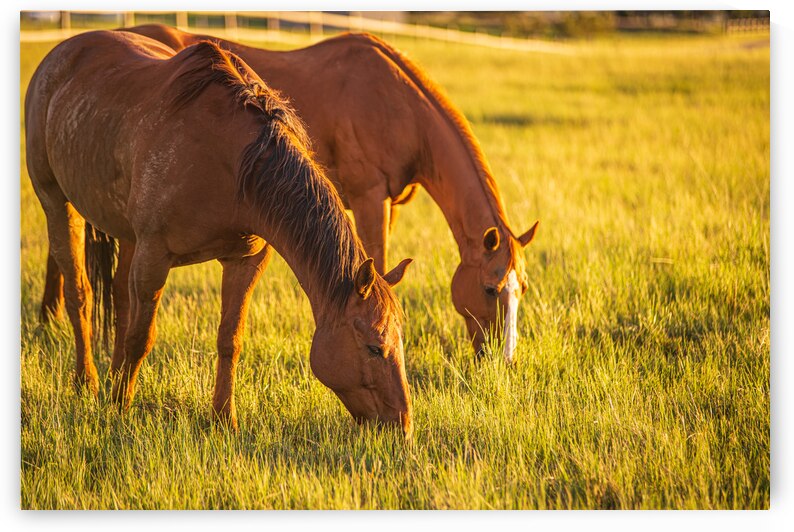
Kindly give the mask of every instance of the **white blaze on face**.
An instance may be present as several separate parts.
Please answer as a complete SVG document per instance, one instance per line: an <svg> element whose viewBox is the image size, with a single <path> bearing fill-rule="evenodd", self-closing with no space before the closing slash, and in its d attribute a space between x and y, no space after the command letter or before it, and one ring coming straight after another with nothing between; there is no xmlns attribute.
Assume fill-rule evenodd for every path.
<svg viewBox="0 0 794 532"><path fill-rule="evenodd" d="M504 354L505 358L508 363L512 362L514 353L517 343L518 336L517 333L517 318L518 296L520 287L515 270L511 270L507 278L507 281L503 289L507 297L504 331Z"/></svg>

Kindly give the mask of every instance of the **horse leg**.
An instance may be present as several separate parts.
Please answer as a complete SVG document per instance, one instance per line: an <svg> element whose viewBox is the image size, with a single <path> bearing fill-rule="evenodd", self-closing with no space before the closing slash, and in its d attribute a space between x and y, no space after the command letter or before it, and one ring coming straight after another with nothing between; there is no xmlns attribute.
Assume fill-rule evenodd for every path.
<svg viewBox="0 0 794 532"><path fill-rule="evenodd" d="M151 350L156 336L155 316L171 264L165 247L156 242L139 240L136 244L132 257L129 272L129 319L124 341L124 357L113 375L113 384L112 397L124 410L128 409L134 396L136 379L143 361Z"/></svg>
<svg viewBox="0 0 794 532"><path fill-rule="evenodd" d="M91 350L92 326L92 290L85 269L84 258L85 221L63 196L60 200L47 201L46 211L50 250L58 268L63 274L63 287L67 314L74 330L76 353L76 364L75 383L78 388L86 387L94 396L98 394L98 377Z"/></svg>
<svg viewBox="0 0 794 532"><path fill-rule="evenodd" d="M397 217L399 211L397 207L408 203L415 197L419 189L419 185L411 183L396 197L392 198L389 222L389 236L394 230Z"/></svg>
<svg viewBox="0 0 794 532"><path fill-rule="evenodd" d="M397 216L399 212L397 204L391 202L390 209L389 221L388 230L388 237L393 233L396 222Z"/></svg>
<svg viewBox="0 0 794 532"><path fill-rule="evenodd" d="M223 267L222 288L222 306L221 321L217 341L218 357L215 388L213 398L213 408L216 418L237 430L236 411L233 394L236 369L242 345L244 326L251 295L256 284L266 267L271 257L272 247L266 244L260 252L254 255L234 260L220 260Z"/></svg>
<svg viewBox="0 0 794 532"><path fill-rule="evenodd" d="M114 345L111 366L111 374L115 374L120 368L124 360L124 345L129 322L129 310L130 306L129 293L129 275L131 263L135 247L134 243L126 240L119 240L119 252L116 271L114 275L112 287L115 317L115 332Z"/></svg>
<svg viewBox="0 0 794 532"><path fill-rule="evenodd" d="M380 274L384 274L387 257L389 219L391 214L391 200L385 192L381 194L373 193L358 197L350 197L348 201L354 215L356 231L368 255L374 259L374 266Z"/></svg>
<svg viewBox="0 0 794 532"><path fill-rule="evenodd" d="M44 324L48 323L52 320L60 320L62 316L63 290L63 276L52 253L48 251L44 291L40 311L40 321Z"/></svg>

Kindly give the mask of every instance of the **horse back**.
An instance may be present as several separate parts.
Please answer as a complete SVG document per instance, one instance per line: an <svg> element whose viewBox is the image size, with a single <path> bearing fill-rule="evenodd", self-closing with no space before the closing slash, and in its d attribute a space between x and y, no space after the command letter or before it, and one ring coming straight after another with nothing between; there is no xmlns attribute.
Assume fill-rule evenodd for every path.
<svg viewBox="0 0 794 532"><path fill-rule="evenodd" d="M238 101L223 83L211 83L186 105L176 105L179 96L190 82L184 75L202 71L213 74L212 64L203 47L187 49L178 54L161 43L140 35L106 31L82 34L60 44L43 60L33 77L26 98L26 136L28 164L31 179L37 189L57 186L80 213L95 226L116 237L131 238L138 205L148 201L151 210L159 204L158 212L180 214L169 205L173 198L163 193L164 189L174 190L174 195L212 197L212 192L192 187L186 174L194 161L201 160L203 168L224 175L230 171L243 148L259 130L257 120L237 111ZM234 179L230 177L220 185L232 192ZM229 151L207 150L207 146L222 146ZM226 119L215 122L205 111Z"/></svg>
<svg viewBox="0 0 794 532"><path fill-rule="evenodd" d="M178 29L160 24L147 24L126 28L120 28L114 31L133 33L144 36L158 41L166 45L176 51L179 51L191 45L201 41L213 41L220 42L223 40L209 36L184 32Z"/></svg>
<svg viewBox="0 0 794 532"><path fill-rule="evenodd" d="M26 124L30 130L45 119L53 97L68 95L84 96L92 93L106 83L110 75L116 76L134 65L153 59L163 59L174 55L174 51L159 42L139 35L125 34L115 34L105 31L97 31L81 34L61 42L47 54L35 71L28 86L25 101Z"/></svg>

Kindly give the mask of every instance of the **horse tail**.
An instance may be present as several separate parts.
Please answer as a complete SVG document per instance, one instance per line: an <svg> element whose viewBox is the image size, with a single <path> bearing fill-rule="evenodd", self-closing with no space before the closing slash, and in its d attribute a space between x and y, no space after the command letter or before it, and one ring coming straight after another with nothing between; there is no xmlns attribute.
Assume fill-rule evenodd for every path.
<svg viewBox="0 0 794 532"><path fill-rule="evenodd" d="M115 328L115 319L112 284L117 261L118 249L116 240L88 223L85 223L85 255L87 275L94 295L93 300L93 327L95 331L101 331L102 344L107 348L112 330Z"/></svg>

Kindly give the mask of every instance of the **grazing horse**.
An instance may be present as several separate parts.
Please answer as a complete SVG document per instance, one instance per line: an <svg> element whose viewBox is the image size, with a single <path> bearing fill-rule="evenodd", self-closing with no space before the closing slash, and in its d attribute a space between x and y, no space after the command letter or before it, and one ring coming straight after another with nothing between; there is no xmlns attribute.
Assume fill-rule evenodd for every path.
<svg viewBox="0 0 794 532"><path fill-rule="evenodd" d="M274 88L289 98L306 124L320 163L324 166L347 207L353 211L357 232L381 273L387 261L387 240L396 220L397 206L409 202L421 184L442 210L458 246L461 262L452 280L452 300L457 311L464 317L475 351L480 354L486 331L500 332L505 342L504 356L511 362L517 339L516 321L518 300L527 291L528 280L521 251L533 239L537 225L517 237L510 228L491 169L466 119L420 68L383 41L367 34L344 34L303 49L284 52L267 51L208 36L195 35L161 25L146 25L124 29L154 38L177 50L201 40L211 40L239 55ZM41 315L57 311L59 273L50 268ZM506 317L503 330L499 329L499 302Z"/></svg>
<svg viewBox="0 0 794 532"><path fill-rule="evenodd" d="M46 214L50 251L61 272L68 316L75 330L77 359L76 382L98 393L98 379L91 352L92 289L86 275L86 252L109 247L85 247L85 223L121 241L120 271L111 287L117 307L117 338L111 366L114 399L126 409L132 402L137 374L154 341L156 312L170 268L215 259L222 263L222 306L213 407L216 416L236 427L233 386L251 292L275 248L289 264L310 301L316 327L310 354L311 369L320 381L334 391L357 421L373 420L400 425L407 436L411 430L411 406L404 365L401 312L391 287L401 279L409 259L385 275L377 273L346 215L341 200L308 151L309 139L295 112L238 57L209 42L201 42L178 53L156 41L131 33L100 31L78 35L59 44L43 60L30 82L25 101L27 164L32 184Z"/></svg>

